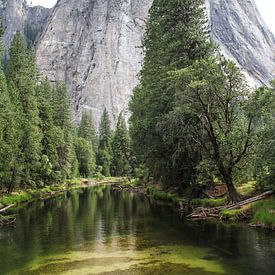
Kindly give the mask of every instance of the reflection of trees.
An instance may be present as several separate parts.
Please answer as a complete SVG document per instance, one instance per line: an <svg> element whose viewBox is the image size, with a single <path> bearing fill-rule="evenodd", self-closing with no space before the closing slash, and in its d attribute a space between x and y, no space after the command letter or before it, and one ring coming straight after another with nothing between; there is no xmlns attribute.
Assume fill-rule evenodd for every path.
<svg viewBox="0 0 275 275"><path fill-rule="evenodd" d="M38 256L57 254L72 250L87 249L101 252L102 249L140 249L160 245L192 245L212 248L214 253L219 255L227 265L246 274L252 274L253 268L264 271L274 269L274 254L270 253L274 247L274 233L252 230L245 228L226 226L221 224L199 223L188 223L179 219L178 215L172 212L170 208L149 203L146 197L126 192L113 192L110 186L94 186L96 187L80 190L75 190L48 200L35 202L19 212L17 226L14 230L7 230L0 234L0 255L1 272L6 273L11 269L18 268L33 260Z"/></svg>
<svg viewBox="0 0 275 275"><path fill-rule="evenodd" d="M110 186L97 186L87 189L72 191L54 198L48 200L36 202L20 211L18 216L17 227L11 234L9 241L5 237L0 242L0 254L5 246L5 255L15 255L18 250L18 265L26 263L32 260L38 255L44 255L69 251L78 248L84 247L88 243L92 244L96 240L101 239L107 244L112 242L111 236L125 235L124 242L120 244L122 249L127 243L127 236L129 236L129 245L134 241L132 237L135 233L135 227L133 221L134 217L140 213L144 214L146 206L138 201L142 200L131 193L123 192L117 192L113 193ZM3 270L8 266L13 267L15 259L11 257L10 259L1 257L4 262ZM9 242L9 245L5 244Z"/></svg>

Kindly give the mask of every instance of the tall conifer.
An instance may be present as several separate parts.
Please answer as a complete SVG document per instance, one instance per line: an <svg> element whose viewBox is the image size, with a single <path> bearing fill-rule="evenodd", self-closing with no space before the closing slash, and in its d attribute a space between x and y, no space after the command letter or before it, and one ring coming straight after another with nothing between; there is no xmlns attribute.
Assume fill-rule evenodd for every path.
<svg viewBox="0 0 275 275"><path fill-rule="evenodd" d="M123 117L122 113L120 113L117 124L112 140L112 149L113 155L112 168L112 172L113 176L124 176L128 175L131 171L131 156L130 141L124 117Z"/></svg>
<svg viewBox="0 0 275 275"><path fill-rule="evenodd" d="M112 134L111 129L111 124L107 110L105 108L101 118L100 126L99 131L99 145L97 155L97 164L102 167L102 172L104 176L110 176L110 167L112 162L112 158L111 137Z"/></svg>
<svg viewBox="0 0 275 275"><path fill-rule="evenodd" d="M194 172L194 168L197 164L197 154L186 150L176 157L176 160L172 158L175 150L173 142L167 142L163 138L163 128L162 130L163 117L172 109L175 98L175 91L169 80L169 72L190 66L194 62L212 54L214 50L213 45L209 38L208 30L203 0L155 0L151 9L144 43L145 57L143 70L141 72L141 83L136 89L130 105L130 109L132 113L130 130L135 152L146 164L150 169L151 173L158 179L164 182L169 183L173 182L179 185L184 185L192 180L192 176Z"/></svg>
<svg viewBox="0 0 275 275"><path fill-rule="evenodd" d="M53 121L56 128L56 137L58 157L59 169L61 173L61 180L72 176L74 169L76 158L74 147L75 129L72 123L72 114L70 101L66 87L65 83L59 81L53 91L52 103L53 109Z"/></svg>
<svg viewBox="0 0 275 275"><path fill-rule="evenodd" d="M23 166L23 175L21 185L34 185L37 178L40 167L41 153L41 132L39 127L40 123L39 114L37 103L36 93L37 75L33 56L30 55L23 38L19 32L17 32L11 45L10 52L10 58L8 64L8 80L11 97L15 105L16 112L15 117L17 121L18 129L17 133L20 138L20 149L22 153L17 159Z"/></svg>

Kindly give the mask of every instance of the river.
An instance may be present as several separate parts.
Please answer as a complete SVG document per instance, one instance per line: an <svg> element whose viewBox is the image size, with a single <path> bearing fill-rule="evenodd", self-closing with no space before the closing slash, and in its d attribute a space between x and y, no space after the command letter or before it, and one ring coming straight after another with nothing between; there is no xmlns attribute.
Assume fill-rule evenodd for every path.
<svg viewBox="0 0 275 275"><path fill-rule="evenodd" d="M251 229L246 226L226 225L215 222L189 222L180 218L178 213L174 211L169 207L150 202L146 196L125 192L113 191L110 186L96 186L90 188L68 192L60 196L43 201L38 201L18 210L16 228L6 228L0 230L0 274L151 274L229 274L234 275L275 274L275 232Z"/></svg>

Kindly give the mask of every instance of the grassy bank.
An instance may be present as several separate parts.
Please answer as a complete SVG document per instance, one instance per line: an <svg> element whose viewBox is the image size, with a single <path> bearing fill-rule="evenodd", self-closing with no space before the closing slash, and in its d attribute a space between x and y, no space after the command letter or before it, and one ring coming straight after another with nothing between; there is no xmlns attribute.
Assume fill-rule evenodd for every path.
<svg viewBox="0 0 275 275"><path fill-rule="evenodd" d="M119 182L123 180L122 178L104 178L100 180L94 179L80 179L68 180L62 184L58 184L54 185L46 186L40 189L36 189L16 190L10 194L4 194L0 195L0 209L10 205L18 205L21 203L31 202L31 201L44 198L53 196L59 193L69 191L75 189L82 188L90 186L94 184L106 184L115 182Z"/></svg>
<svg viewBox="0 0 275 275"><path fill-rule="evenodd" d="M147 189L147 193L150 198L155 200L157 201L161 201L175 205L177 205L185 199L181 197L174 193L168 192L166 192L157 188L153 186L149 186Z"/></svg>
<svg viewBox="0 0 275 275"><path fill-rule="evenodd" d="M84 182L80 180L75 180L73 181L66 181L65 183L56 185L46 186L40 189L36 189L16 190L9 194L4 194L0 195L0 207L2 208L6 206L13 205L17 205L21 203L30 202L37 199L57 194L58 193L67 191L71 189L83 187L84 186Z"/></svg>
<svg viewBox="0 0 275 275"><path fill-rule="evenodd" d="M252 226L271 229L275 230L275 197L271 197L271 198L249 204L234 210L220 209L221 220L225 222L244 222L248 223ZM163 191L159 186L151 185L147 189L148 196L155 200L175 205L179 205L180 203L189 201L188 197L180 196L177 194L170 192ZM192 199L190 202L191 207L194 209L203 207L204 208L214 208L221 207L227 205L227 197L226 196L219 198L200 198ZM256 183L252 181L241 185L237 189L240 194L245 197L252 197L256 194L260 193L260 191L256 189Z"/></svg>

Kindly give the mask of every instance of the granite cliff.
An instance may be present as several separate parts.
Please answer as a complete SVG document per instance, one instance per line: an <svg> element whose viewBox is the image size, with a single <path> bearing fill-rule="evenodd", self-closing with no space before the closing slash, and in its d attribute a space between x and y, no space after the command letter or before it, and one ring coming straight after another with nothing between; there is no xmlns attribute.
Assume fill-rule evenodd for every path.
<svg viewBox="0 0 275 275"><path fill-rule="evenodd" d="M143 57L142 44L148 12L154 0L59 0L54 9L50 10L39 7L30 8L21 0L0 0L0 15L2 14L6 28L6 33L4 39L5 46L8 47L14 33L18 29L26 33L26 29L32 33L26 38L37 41L36 46L37 63L40 71L52 81L62 80L66 82L72 99L76 120L79 120L84 109L92 110L95 121L98 123L103 110L106 107L114 124L118 115L122 111L127 112L128 103L134 88L138 83L138 73L142 67ZM273 35L266 26L261 17L253 0L206 0L206 6L212 32L212 36L219 45L222 53L236 61L243 70L251 86L266 85L274 75L275 62L274 58L275 40Z"/></svg>
<svg viewBox="0 0 275 275"><path fill-rule="evenodd" d="M127 112L127 106L133 90L138 82L138 74L142 66L143 55L141 47L145 28L145 24L149 9L154 1L147 0L59 0L37 45L37 62L40 69L52 81L65 80L73 100L74 110L78 120L84 109L91 109L97 123L102 113L105 106L112 116L113 123L121 111ZM244 70L251 85L258 85L267 84L272 77L274 66L274 37L268 29L262 19L253 0L206 0L207 9L210 20L213 38L219 43L222 52L227 56L235 60Z"/></svg>
<svg viewBox="0 0 275 275"><path fill-rule="evenodd" d="M275 77L275 41L274 36L270 31L263 20L255 4L254 0L207 0L206 4L211 24L212 35L214 39L219 45L222 53L226 56L236 61L242 68L247 77L248 81L251 86L267 85L271 79Z"/></svg>
<svg viewBox="0 0 275 275"><path fill-rule="evenodd" d="M6 54L14 35L17 30L21 31L25 36L28 42L33 43L41 33L48 18L52 10L39 6L29 7L24 0L0 0L0 16L2 19L2 23L5 29L5 33L3 39L3 44L5 48L5 54Z"/></svg>

